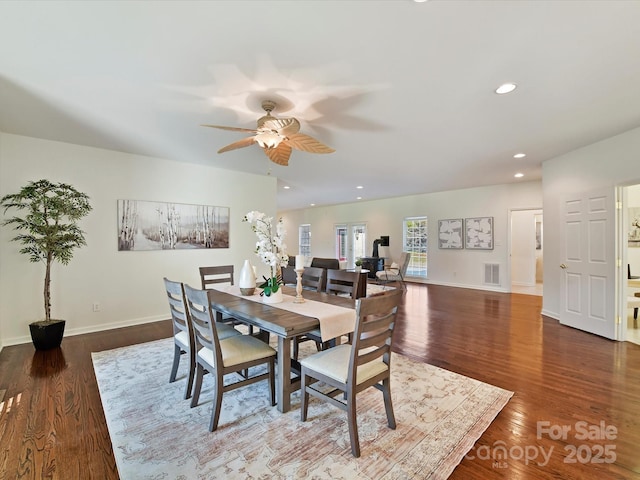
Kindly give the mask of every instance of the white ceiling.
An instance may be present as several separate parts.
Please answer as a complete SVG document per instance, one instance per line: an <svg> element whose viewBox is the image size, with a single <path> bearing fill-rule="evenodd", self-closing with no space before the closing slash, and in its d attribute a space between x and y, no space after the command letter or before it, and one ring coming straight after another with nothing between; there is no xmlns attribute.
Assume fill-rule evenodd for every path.
<svg viewBox="0 0 640 480"><path fill-rule="evenodd" d="M216 1L0 2L0 130L7 132L279 177L278 208L282 210L355 201L357 196L370 199L540 179L542 161L640 125L640 1L432 1L418 4L410 0L372 1ZM262 99L273 99L282 106L273 113L298 117L305 132L336 149L334 154L316 155L294 151L288 167L272 164L257 145L218 155L216 150L243 137L242 133L204 128L201 123L254 128ZM493 89L509 80L520 87L509 95L497 96ZM528 155L522 160L512 158L520 150ZM517 171L526 174L520 181L513 176Z"/></svg>

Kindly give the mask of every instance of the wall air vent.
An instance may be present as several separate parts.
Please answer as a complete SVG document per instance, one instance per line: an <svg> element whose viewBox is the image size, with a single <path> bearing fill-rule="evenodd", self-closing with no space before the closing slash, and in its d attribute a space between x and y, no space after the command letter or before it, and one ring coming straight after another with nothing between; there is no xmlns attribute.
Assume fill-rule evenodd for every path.
<svg viewBox="0 0 640 480"><path fill-rule="evenodd" d="M498 286L500 286L500 264L486 263L484 265L484 284Z"/></svg>

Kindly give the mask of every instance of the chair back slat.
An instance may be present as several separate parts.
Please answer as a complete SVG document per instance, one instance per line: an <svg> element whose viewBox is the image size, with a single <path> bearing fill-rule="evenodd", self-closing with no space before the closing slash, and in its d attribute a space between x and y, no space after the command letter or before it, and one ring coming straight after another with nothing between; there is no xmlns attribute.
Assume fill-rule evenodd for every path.
<svg viewBox="0 0 640 480"><path fill-rule="evenodd" d="M224 265L222 266L218 266L200 267L199 269L201 281L201 286L203 290L209 288L210 285L221 283L229 283L234 286L234 265Z"/></svg>
<svg viewBox="0 0 640 480"><path fill-rule="evenodd" d="M165 276L164 282L171 313L174 335L181 331L185 331L190 334L191 326L187 307L185 301L184 288L182 283L169 280Z"/></svg>
<svg viewBox="0 0 640 480"><path fill-rule="evenodd" d="M218 359L219 350L219 345L215 322L209 302L209 296L207 290L194 289L188 285L184 286L189 311L193 327L195 342L197 351L204 347L214 351L214 358Z"/></svg>
<svg viewBox="0 0 640 480"><path fill-rule="evenodd" d="M350 295L351 298L354 298L358 290L358 286L360 279L360 272L351 272L343 270L326 270L327 279L326 282L326 293L339 294L341 293Z"/></svg>

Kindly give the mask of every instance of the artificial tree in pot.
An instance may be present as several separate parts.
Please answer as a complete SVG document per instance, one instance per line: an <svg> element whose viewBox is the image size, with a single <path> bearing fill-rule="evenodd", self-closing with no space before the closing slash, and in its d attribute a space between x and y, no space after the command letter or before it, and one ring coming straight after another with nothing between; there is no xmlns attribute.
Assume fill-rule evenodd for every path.
<svg viewBox="0 0 640 480"><path fill-rule="evenodd" d="M65 265L69 263L76 248L86 245L84 233L78 226L78 221L92 210L87 195L78 191L70 185L62 183L54 183L44 179L30 182L17 193L5 195L0 201L5 213L11 208L23 213L22 217L18 215L3 220L3 225L12 225L19 233L11 240L23 244L19 252L28 256L31 262L43 262L45 266L44 288L43 292L44 302L45 320L30 323L30 330L35 348L39 350L53 348L60 345L64 331L65 320L51 320L51 267L54 260Z"/></svg>

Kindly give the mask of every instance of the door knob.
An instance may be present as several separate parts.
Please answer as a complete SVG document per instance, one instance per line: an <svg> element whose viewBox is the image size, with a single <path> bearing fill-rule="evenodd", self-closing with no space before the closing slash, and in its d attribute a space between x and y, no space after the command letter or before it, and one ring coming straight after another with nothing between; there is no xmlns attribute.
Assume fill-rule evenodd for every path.
<svg viewBox="0 0 640 480"><path fill-rule="evenodd" d="M560 268L565 269L567 268L567 265L563 263L563 264L560 265Z"/></svg>

